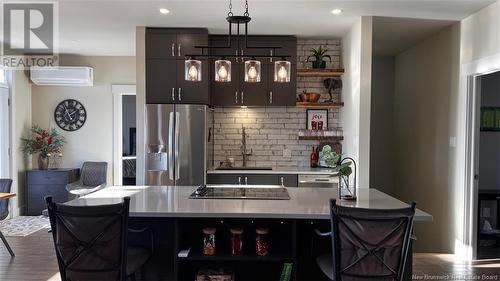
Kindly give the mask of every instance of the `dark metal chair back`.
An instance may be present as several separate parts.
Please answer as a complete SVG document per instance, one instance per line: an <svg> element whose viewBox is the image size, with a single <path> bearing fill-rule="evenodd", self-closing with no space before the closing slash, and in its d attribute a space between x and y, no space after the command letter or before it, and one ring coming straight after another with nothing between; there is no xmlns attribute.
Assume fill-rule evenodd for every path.
<svg viewBox="0 0 500 281"><path fill-rule="evenodd" d="M81 181L84 186L97 186L106 183L107 177L107 162L84 162L82 166L81 173L80 178L81 176Z"/></svg>
<svg viewBox="0 0 500 281"><path fill-rule="evenodd" d="M46 200L57 257L62 281L95 280L126 280L127 235L130 198L126 197L122 203L110 205L90 206L70 206L52 202L52 197L46 197Z"/></svg>
<svg viewBox="0 0 500 281"><path fill-rule="evenodd" d="M9 213L9 201L11 200L0 200L0 221L3 220L8 217ZM11 179L0 179L0 192L5 193L10 193L11 189L12 181Z"/></svg>
<svg viewBox="0 0 500 281"><path fill-rule="evenodd" d="M336 205L336 199L330 200L331 214L333 257L333 281L375 280L379 281L388 280L402 280L410 243L416 203L412 203L410 207L401 209L369 209L345 207Z"/></svg>

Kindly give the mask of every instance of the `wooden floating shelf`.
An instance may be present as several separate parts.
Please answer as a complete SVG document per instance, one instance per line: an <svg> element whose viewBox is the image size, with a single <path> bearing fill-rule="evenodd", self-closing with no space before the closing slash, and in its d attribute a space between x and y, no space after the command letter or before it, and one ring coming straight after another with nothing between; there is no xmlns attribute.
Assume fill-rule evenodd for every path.
<svg viewBox="0 0 500 281"><path fill-rule="evenodd" d="M299 136L298 139L301 140L311 140L328 141L341 141L345 138L342 136Z"/></svg>
<svg viewBox="0 0 500 281"><path fill-rule="evenodd" d="M344 103L342 102L330 103L319 103L301 102L296 102L296 107L311 108L332 108L343 107L344 105Z"/></svg>
<svg viewBox="0 0 500 281"><path fill-rule="evenodd" d="M302 77L339 77L344 73L344 69L297 69L297 76Z"/></svg>

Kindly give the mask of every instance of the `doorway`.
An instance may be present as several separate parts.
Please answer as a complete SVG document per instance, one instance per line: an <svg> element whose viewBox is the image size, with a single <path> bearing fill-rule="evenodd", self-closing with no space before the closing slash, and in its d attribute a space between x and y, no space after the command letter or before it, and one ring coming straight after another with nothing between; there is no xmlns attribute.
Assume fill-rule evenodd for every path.
<svg viewBox="0 0 500 281"><path fill-rule="evenodd" d="M7 82L6 75L5 71L0 69L0 178L11 178L10 169L10 122L10 93L9 88Z"/></svg>
<svg viewBox="0 0 500 281"><path fill-rule="evenodd" d="M114 163L113 167L114 181L114 185L136 185L136 155L137 150L136 145L136 89L135 85L113 85L112 90L113 94L114 122Z"/></svg>
<svg viewBox="0 0 500 281"><path fill-rule="evenodd" d="M477 223L477 251L476 255L477 259L493 259L500 258L500 148L500 71L479 76L480 80L479 87L480 91L478 99L480 101L479 118L478 117L479 124L475 129L479 136L478 145L476 149L477 157L478 172L476 177L478 186L477 207L478 218Z"/></svg>

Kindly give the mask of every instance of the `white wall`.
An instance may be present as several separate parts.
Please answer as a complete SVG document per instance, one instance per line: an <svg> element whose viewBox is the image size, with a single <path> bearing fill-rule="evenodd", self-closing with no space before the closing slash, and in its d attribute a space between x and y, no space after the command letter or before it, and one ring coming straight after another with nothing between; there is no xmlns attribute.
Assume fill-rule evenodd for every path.
<svg viewBox="0 0 500 281"><path fill-rule="evenodd" d="M61 65L68 66L90 66L94 68L94 87L42 86L33 85L32 90L32 122L44 127L50 126L58 128L53 119L54 110L58 103L65 99L71 98L79 101L85 106L87 113L87 120L82 128L73 132L60 131L67 141L63 149L62 167L80 167L84 161L103 161L108 162L108 185L113 183L113 101L111 89L111 84L135 84L135 57L91 57L71 56L63 55L61 59Z"/></svg>
<svg viewBox="0 0 500 281"><path fill-rule="evenodd" d="M415 232L418 238L416 245L417 251L434 252L453 252L456 232L454 228L457 204L454 199L458 189L451 179L454 162L455 148L449 145L449 138L456 135L454 128L456 117L459 69L459 50L460 30L459 25L455 24L420 42L416 45L396 56L395 63L394 130L394 182L396 198L408 202L413 200L417 202L417 207L432 214L434 218L433 224L415 223Z"/></svg>
<svg viewBox="0 0 500 281"><path fill-rule="evenodd" d="M461 63L464 64L500 53L500 2L496 1L491 5L468 17L461 22Z"/></svg>
<svg viewBox="0 0 500 281"><path fill-rule="evenodd" d="M460 46L461 50L460 63L460 90L458 94L454 129L457 141L453 174L451 176L454 184L461 192L456 194L454 199L458 207L456 213L460 215L455 217L456 222L455 229L456 252L465 259L473 259L476 232L477 206L477 194L472 177L466 178L466 173L477 173L477 169L471 165L476 159L470 159L470 145L474 147L474 141L470 142L469 137L475 135L467 125L468 120L473 117L471 107L477 108L473 101L478 97L468 96L470 82L469 78L475 75L487 73L500 70L500 1L496 2L461 21L461 39Z"/></svg>
<svg viewBox="0 0 500 281"><path fill-rule="evenodd" d="M353 26L342 38L342 59L345 72L342 77L343 81L343 95L344 107L341 112L341 120L343 128L344 137L343 146L343 153L355 159L358 165L358 186L365 188L369 187L370 140L371 74L372 17L361 17Z"/></svg>
<svg viewBox="0 0 500 281"><path fill-rule="evenodd" d="M12 108L12 145L11 149L12 161L12 180L13 178L12 192L18 195L11 200L12 206L12 215L15 216L19 215L25 204L24 200L25 192L25 171L31 168L31 157L26 157L22 151L22 145L21 138L29 136L29 131L31 127L31 120L32 116L31 107L31 103L32 91L30 82L27 74L23 71L13 71L12 80L12 100L11 104Z"/></svg>
<svg viewBox="0 0 500 281"><path fill-rule="evenodd" d="M141 185L145 184L145 125L144 127L145 119L145 102L146 104L145 94L145 27L137 27L136 30L136 102L136 120L137 124L136 131L137 135L136 144L137 148L136 173L136 184Z"/></svg>

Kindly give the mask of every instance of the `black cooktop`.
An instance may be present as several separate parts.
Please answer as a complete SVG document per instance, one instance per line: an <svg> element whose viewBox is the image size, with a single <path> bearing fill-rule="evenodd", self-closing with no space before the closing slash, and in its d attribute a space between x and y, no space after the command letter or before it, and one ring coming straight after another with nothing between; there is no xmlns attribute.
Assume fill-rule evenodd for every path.
<svg viewBox="0 0 500 281"><path fill-rule="evenodd" d="M255 187L220 187L222 186L214 187L200 186L188 197L191 199L233 199L276 200L289 200L290 198L287 189L282 187L261 187L263 188Z"/></svg>

